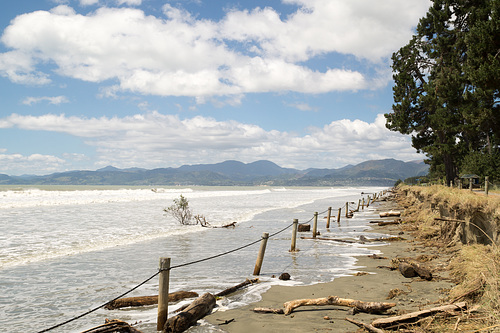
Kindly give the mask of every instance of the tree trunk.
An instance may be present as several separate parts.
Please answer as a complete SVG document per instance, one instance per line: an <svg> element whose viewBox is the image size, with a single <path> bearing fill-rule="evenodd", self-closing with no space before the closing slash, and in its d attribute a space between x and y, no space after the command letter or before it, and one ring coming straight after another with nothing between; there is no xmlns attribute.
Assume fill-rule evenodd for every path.
<svg viewBox="0 0 500 333"><path fill-rule="evenodd" d="M158 304L158 294L153 296L141 296L137 297L121 298L113 301L109 303L105 306L106 309L111 310L126 307L132 307L152 305ZM179 292L169 293L168 302L176 302L183 299L188 298L192 298L200 296L196 292L181 291L177 291Z"/></svg>
<svg viewBox="0 0 500 333"><path fill-rule="evenodd" d="M164 333L178 333L183 332L195 324L197 321L210 313L214 307L216 303L216 299L213 295L209 293L205 293L190 304L186 309L175 316L168 319L164 327Z"/></svg>
<svg viewBox="0 0 500 333"><path fill-rule="evenodd" d="M301 306L307 306L314 305L318 306L331 305L343 306L352 307L361 312L372 313L380 313L385 311L397 305L396 303L374 302L365 302L357 300L340 298L336 296L329 296L325 298L309 299L303 299L291 301L284 303L285 311L285 315L289 314L295 309Z"/></svg>

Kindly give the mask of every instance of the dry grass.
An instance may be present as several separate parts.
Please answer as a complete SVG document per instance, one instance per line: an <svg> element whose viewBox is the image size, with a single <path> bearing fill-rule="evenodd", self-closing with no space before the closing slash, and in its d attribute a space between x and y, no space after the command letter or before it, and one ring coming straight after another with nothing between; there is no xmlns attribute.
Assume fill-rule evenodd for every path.
<svg viewBox="0 0 500 333"><path fill-rule="evenodd" d="M455 281L458 285L450 291L450 297L452 300L463 299L479 304L488 316L484 319L491 324L500 322L500 249L496 246L488 246L477 244L464 246L458 254L452 261L450 265L450 272Z"/></svg>
<svg viewBox="0 0 500 333"><path fill-rule="evenodd" d="M475 244L471 245L461 245L449 267L451 276L457 284L449 293L449 301L465 301L479 305L479 312L471 313L465 313L460 316L444 317L437 316L424 320L413 328L415 332L445 332L458 330L462 331L469 330L473 331L490 327L494 327L500 331L500 326L496 326L500 321L500 260L499 239L494 240L490 238L492 245ZM445 205L449 210L453 210L468 218L478 212L487 214L491 222L497 225L497 230L500 230L500 196L482 196L466 190L453 189L443 186L420 187L416 186L400 186L397 190L406 192L406 196L400 196L399 204L405 208L404 218L406 223L406 230L413 230L417 238L427 243L442 244L443 242L441 231L444 223L433 219L440 216L438 206Z"/></svg>

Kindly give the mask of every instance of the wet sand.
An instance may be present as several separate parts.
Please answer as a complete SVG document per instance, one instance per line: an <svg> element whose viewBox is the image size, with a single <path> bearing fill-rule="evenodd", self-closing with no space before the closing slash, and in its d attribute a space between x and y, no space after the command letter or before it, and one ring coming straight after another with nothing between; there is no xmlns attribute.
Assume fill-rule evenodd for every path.
<svg viewBox="0 0 500 333"><path fill-rule="evenodd" d="M438 249L424 246L415 241L409 232L403 231L400 225L379 226L374 223L372 231L403 237L404 241L395 241L388 244L369 248L383 252L380 256L388 259L375 259L365 256L357 258L357 270L369 274L337 278L333 282L306 286L274 286L262 295L262 300L241 308L225 311L216 311L204 319L210 323L229 333L268 332L276 333L281 332L356 332L358 327L344 319L348 317L366 323L371 323L374 319L435 307L445 295L442 291L450 288L454 285L448 280L447 271L443 269L446 265L450 255ZM335 296L363 301L392 302L398 304L383 315L360 313L354 314L350 308L337 306L306 306L298 308L289 315L255 313L251 310L258 307L283 308L283 303L296 299L328 297ZM408 257L415 258L420 255L435 255L440 254L428 263L434 278L430 281L419 278L404 278L399 271L381 268L377 266L391 266L391 259L397 257ZM393 202L375 202L370 208L374 207L379 211L386 211L397 208ZM388 300L389 291L399 288L403 293ZM369 238L370 231L366 231Z"/></svg>

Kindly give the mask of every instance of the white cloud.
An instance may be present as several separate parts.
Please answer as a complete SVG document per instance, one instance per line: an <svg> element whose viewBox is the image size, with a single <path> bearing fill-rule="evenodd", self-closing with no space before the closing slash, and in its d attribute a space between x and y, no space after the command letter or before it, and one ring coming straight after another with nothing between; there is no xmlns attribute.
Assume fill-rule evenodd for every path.
<svg viewBox="0 0 500 333"><path fill-rule="evenodd" d="M103 90L105 95L112 96L123 91L164 96L189 96L203 99L212 96L226 96L257 92L295 91L305 93L322 93L347 90L353 91L386 84L389 78L370 77L343 64L331 63L331 68L319 71L308 67L305 63L316 56L334 53L352 55L375 67L401 45L405 44L412 34L412 28L430 4L429 0L408 1L390 0L380 2L329 0L286 0L301 7L283 20L273 8L258 8L252 11L231 11L219 22L196 18L186 11L167 4L163 7L163 17L148 16L140 9L103 7L86 15L77 14L73 8L62 5L50 11L39 11L17 16L5 30L1 40L10 51L0 54L0 74L18 83L45 84L50 82L49 75L40 69L47 64L53 66L59 75L96 83L113 80L117 83ZM117 0L117 5L139 6L141 0ZM93 0L79 0L82 5L96 4Z"/></svg>
<svg viewBox="0 0 500 333"><path fill-rule="evenodd" d="M312 107L308 104L306 103L302 103L298 102L296 103L285 103L285 105L295 108L302 111L316 111L316 109Z"/></svg>
<svg viewBox="0 0 500 333"><path fill-rule="evenodd" d="M80 6L84 6L97 5L99 2L99 0L79 0Z"/></svg>
<svg viewBox="0 0 500 333"><path fill-rule="evenodd" d="M142 0L116 0L117 5L121 5L125 4L131 6L140 6L142 2Z"/></svg>
<svg viewBox="0 0 500 333"><path fill-rule="evenodd" d="M64 96L59 96L51 97L46 96L42 97L28 97L23 100L22 103L23 104L31 106L31 105L46 101L50 104L56 105L64 103L68 103L70 101Z"/></svg>
<svg viewBox="0 0 500 333"><path fill-rule="evenodd" d="M307 168L311 166L332 168L361 162L370 159L393 158L404 160L411 160L422 158L411 146L409 137L385 129L385 120L383 115L378 115L373 123L347 119L335 121L321 128L311 127L307 135L299 136L295 134L275 130L267 131L257 126L231 121L217 121L213 119L199 116L193 118L182 120L175 116L152 112L145 114L140 114L120 118L116 117L86 118L61 115L25 116L13 114L0 120L0 127L15 127L25 130L58 132L83 138L86 144L94 146L98 152L100 164L112 164L119 167L162 167L198 163L213 163L228 159L235 159L247 162L263 159L271 160L283 166L299 168Z"/></svg>
<svg viewBox="0 0 500 333"><path fill-rule="evenodd" d="M11 175L32 174L44 174L61 170L65 163L65 160L51 155L33 154L29 155L15 154L5 154L5 151L0 151L0 173L3 173Z"/></svg>

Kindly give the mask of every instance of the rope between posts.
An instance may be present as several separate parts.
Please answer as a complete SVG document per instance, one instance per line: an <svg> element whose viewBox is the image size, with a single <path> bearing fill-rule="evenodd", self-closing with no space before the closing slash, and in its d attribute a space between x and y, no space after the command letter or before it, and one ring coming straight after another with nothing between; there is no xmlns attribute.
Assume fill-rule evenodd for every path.
<svg viewBox="0 0 500 333"><path fill-rule="evenodd" d="M83 317L92 313L102 308L108 304L116 300L125 296L148 282L157 276L161 272L183 267L210 260L230 254L259 243L261 241L262 237L261 238L252 242L237 248L212 256L205 258L182 264L176 265L164 270L160 270L139 284L134 287L111 300L92 309L68 320L38 332L36 333L42 333L47 332L65 325ZM283 232L293 226L293 223L278 231L274 233L269 235L268 238L273 237ZM314 216L307 221L298 224L306 224L312 221L314 217ZM327 213L328 209L322 212L317 215Z"/></svg>
<svg viewBox="0 0 500 333"><path fill-rule="evenodd" d="M94 312L102 308L108 304L116 300L125 296L133 291L137 289L157 276L160 272L174 269L206 261L220 257L243 249L259 243L262 239L259 239L250 243L229 251L205 258L190 262L173 266L165 270L160 270L136 286L111 300L92 309L84 313L70 319L66 321L53 326L38 332L39 333L47 332L67 324L81 318ZM268 236L270 237L275 236L291 227L294 224L290 224L284 228Z"/></svg>

